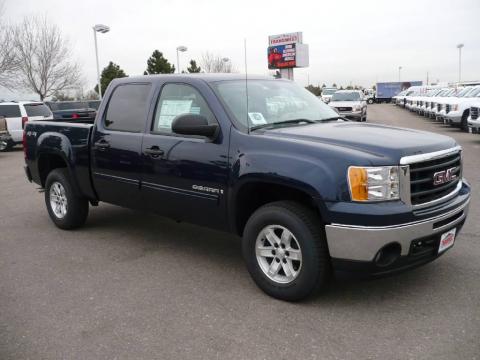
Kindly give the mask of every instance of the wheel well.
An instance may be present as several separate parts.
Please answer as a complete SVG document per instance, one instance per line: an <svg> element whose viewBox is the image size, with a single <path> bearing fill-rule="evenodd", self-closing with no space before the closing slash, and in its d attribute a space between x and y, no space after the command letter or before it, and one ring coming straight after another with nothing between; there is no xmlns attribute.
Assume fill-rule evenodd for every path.
<svg viewBox="0 0 480 360"><path fill-rule="evenodd" d="M287 186L270 183L256 182L243 185L238 192L236 196L235 211L236 230L238 235L242 235L246 224L251 215L260 207L264 205L275 201L288 200L298 202L311 209L320 216L318 209L311 196L303 191Z"/></svg>
<svg viewBox="0 0 480 360"><path fill-rule="evenodd" d="M38 161L38 166L41 183L44 188L47 176L53 170L59 168L66 168L67 164L61 156L54 154L45 154L41 155Z"/></svg>

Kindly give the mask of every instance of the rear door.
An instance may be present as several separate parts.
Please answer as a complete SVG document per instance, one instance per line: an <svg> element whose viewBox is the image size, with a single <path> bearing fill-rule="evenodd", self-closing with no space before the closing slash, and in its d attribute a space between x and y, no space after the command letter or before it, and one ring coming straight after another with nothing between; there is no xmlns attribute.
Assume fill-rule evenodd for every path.
<svg viewBox="0 0 480 360"><path fill-rule="evenodd" d="M50 109L43 103L25 103L23 105L25 109L28 119L27 121L53 120L53 115Z"/></svg>
<svg viewBox="0 0 480 360"><path fill-rule="evenodd" d="M100 200L110 203L133 208L140 207L139 191L142 166L142 140L149 110L151 83L127 83L117 85L113 90L101 118L97 119L92 139L92 176L95 189Z"/></svg>
<svg viewBox="0 0 480 360"><path fill-rule="evenodd" d="M21 143L23 134L22 121L22 116L19 104L0 104L0 116L5 117L7 124L8 131L11 136L14 143Z"/></svg>

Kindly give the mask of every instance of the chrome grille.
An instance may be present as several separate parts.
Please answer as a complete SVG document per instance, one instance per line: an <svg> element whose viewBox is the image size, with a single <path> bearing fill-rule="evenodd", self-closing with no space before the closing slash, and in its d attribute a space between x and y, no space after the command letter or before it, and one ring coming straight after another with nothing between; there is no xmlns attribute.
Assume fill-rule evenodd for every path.
<svg viewBox="0 0 480 360"><path fill-rule="evenodd" d="M437 111L440 112L442 108L442 105L441 104L437 104Z"/></svg>
<svg viewBox="0 0 480 360"><path fill-rule="evenodd" d="M451 109L451 105L447 104L445 107L446 111L446 113L449 113Z"/></svg>
<svg viewBox="0 0 480 360"><path fill-rule="evenodd" d="M473 107L470 109L471 119L474 120L478 119L479 115L480 109L479 107Z"/></svg>
<svg viewBox="0 0 480 360"><path fill-rule="evenodd" d="M410 182L411 204L418 205L437 200L449 194L454 191L461 180L462 169L461 152L458 151L439 158L429 159L423 161L410 164ZM435 175L451 169L451 173L456 177L454 179L435 185Z"/></svg>

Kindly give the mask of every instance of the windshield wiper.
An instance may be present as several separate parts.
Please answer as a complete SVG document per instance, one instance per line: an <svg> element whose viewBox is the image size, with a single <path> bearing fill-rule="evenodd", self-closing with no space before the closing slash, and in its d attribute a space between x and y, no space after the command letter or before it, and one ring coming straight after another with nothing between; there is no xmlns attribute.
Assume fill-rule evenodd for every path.
<svg viewBox="0 0 480 360"><path fill-rule="evenodd" d="M287 124L309 123L315 123L317 122L313 120L300 118L301 119L293 119L284 121L269 123L259 125L251 127L250 130L252 131L263 128L280 125Z"/></svg>

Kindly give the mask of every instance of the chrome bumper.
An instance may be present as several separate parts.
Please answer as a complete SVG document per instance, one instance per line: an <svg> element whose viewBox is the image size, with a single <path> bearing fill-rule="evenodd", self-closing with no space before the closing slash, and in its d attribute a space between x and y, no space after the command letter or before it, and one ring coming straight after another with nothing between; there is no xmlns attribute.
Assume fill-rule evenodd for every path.
<svg viewBox="0 0 480 360"><path fill-rule="evenodd" d="M401 256L408 255L411 243L414 240L434 235L450 229L463 222L467 216L470 198L465 203L447 213L431 218L414 222L403 224L387 226L362 226L339 224L331 224L325 226L329 251L332 258L360 261L372 261L379 250L386 245L392 243L398 243L401 247ZM447 221L450 217L453 221ZM462 213L460 217L458 213Z"/></svg>

